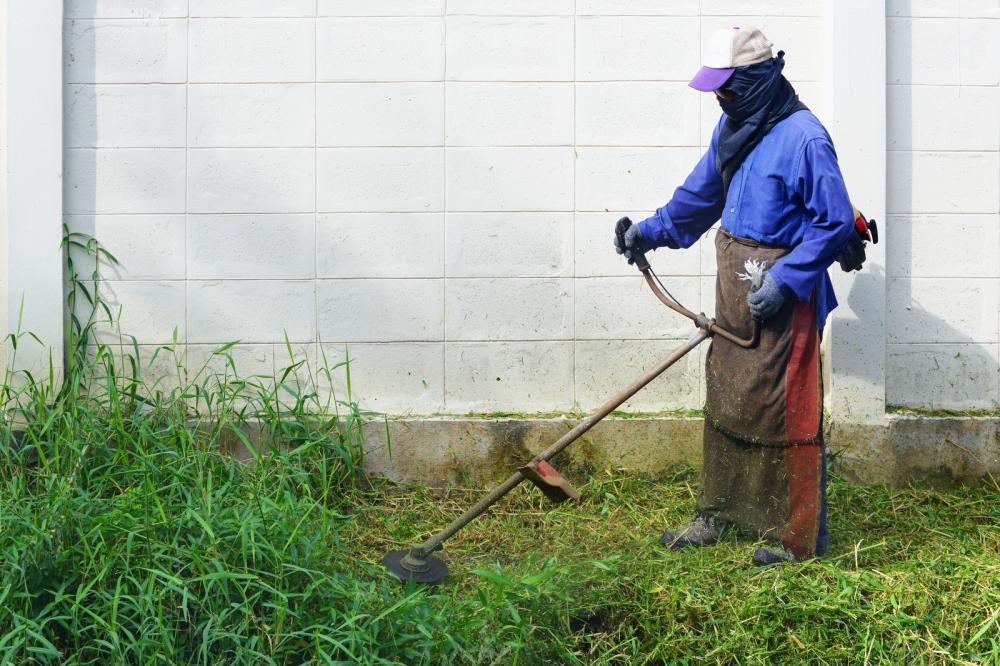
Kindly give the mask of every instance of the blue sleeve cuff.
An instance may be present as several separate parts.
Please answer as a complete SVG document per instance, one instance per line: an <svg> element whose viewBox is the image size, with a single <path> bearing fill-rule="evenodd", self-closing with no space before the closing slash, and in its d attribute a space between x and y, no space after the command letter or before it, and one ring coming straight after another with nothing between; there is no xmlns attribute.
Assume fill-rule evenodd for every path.
<svg viewBox="0 0 1000 666"><path fill-rule="evenodd" d="M773 268L771 268L768 272L782 293L787 298L795 298L801 301L808 301L811 295L812 289L812 285L805 285L799 284L797 289L789 284L788 276L783 275L784 272L779 261Z"/></svg>
<svg viewBox="0 0 1000 666"><path fill-rule="evenodd" d="M664 246L674 249L678 249L679 245L674 236L674 231L672 223L669 218L665 219L661 214L662 208L653 215L643 221L638 223L638 229L649 246L653 249Z"/></svg>

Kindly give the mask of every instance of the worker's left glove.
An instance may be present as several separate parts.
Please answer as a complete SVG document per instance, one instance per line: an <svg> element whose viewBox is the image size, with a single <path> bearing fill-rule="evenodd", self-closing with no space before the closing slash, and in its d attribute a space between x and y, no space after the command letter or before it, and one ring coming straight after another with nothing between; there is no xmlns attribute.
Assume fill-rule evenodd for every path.
<svg viewBox="0 0 1000 666"><path fill-rule="evenodd" d="M762 285L757 289L748 293L747 300L753 319L759 322L764 322L779 311L791 294L787 287L779 285L770 273L766 273Z"/></svg>
<svg viewBox="0 0 1000 666"><path fill-rule="evenodd" d="M614 245L618 254L623 254L630 264L634 262L634 254L643 254L652 248L648 244L639 230L638 225L633 224L624 232L624 247L621 243L617 234L614 236Z"/></svg>

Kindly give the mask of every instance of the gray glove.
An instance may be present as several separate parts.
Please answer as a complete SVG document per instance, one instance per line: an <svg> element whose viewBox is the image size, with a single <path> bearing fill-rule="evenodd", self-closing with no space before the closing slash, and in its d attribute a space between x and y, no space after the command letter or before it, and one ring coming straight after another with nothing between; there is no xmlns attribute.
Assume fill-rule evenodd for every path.
<svg viewBox="0 0 1000 666"><path fill-rule="evenodd" d="M651 249L642 235L637 225L633 224L624 234L624 248L620 243L617 233L614 238L614 245L618 254L623 254L630 264L634 259L633 252L641 254Z"/></svg>
<svg viewBox="0 0 1000 666"><path fill-rule="evenodd" d="M763 322L777 313L792 294L785 286L779 286L775 279L767 272L760 288L749 292L747 300L753 319L759 322Z"/></svg>

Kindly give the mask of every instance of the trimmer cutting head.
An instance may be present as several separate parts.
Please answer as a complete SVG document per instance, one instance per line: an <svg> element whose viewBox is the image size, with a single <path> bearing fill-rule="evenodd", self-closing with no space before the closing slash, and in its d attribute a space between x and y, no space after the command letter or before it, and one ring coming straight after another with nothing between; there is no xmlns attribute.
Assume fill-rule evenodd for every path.
<svg viewBox="0 0 1000 666"><path fill-rule="evenodd" d="M392 573L402 581L412 580L422 583L437 584L448 576L448 566L440 559L432 555L421 557L412 555L410 549L390 551L382 559L383 565Z"/></svg>

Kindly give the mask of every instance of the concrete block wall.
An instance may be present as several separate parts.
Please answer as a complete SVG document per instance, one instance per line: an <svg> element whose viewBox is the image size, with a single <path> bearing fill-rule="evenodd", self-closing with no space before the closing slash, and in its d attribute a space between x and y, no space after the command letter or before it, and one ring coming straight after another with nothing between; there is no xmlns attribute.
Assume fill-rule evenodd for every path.
<svg viewBox="0 0 1000 666"><path fill-rule="evenodd" d="M705 34L722 25L756 22L787 55L787 71L807 105L827 120L827 2L810 0L66 0L64 29L65 213L71 227L94 233L122 262L104 273L106 296L122 307L123 329L136 335L145 356L176 338L190 368L198 368L220 344L239 339L236 356L243 372L269 372L288 364L285 339L314 363L323 356L337 362L350 348L355 393L367 406L392 413L538 412L592 407L687 336L689 326L654 302L635 273L610 250L610 225L623 213L639 220L664 203L703 150L720 111L712 98L687 89ZM888 212L886 223L886 401L893 406L994 410L1000 402L1000 76L998 0L887 0ZM714 268L711 238L690 250L652 254L654 265L686 306L712 311ZM704 392L700 358L691 357L626 405L634 411L699 408Z"/></svg>
<svg viewBox="0 0 1000 666"><path fill-rule="evenodd" d="M239 339L238 358L252 373L286 365L285 336L303 353L339 360L349 347L355 393L370 407L398 413L533 412L593 407L688 335L689 326L656 303L634 270L612 253L610 228L622 213L639 220L664 203L702 152L720 111L712 100L685 87L698 65L701 39L718 26L753 21L788 53L788 72L809 105L823 114L822 55L812 44L822 32L821 2L706 0L130 0L65 0L65 209L70 226L94 233L122 262L104 272L106 297L122 307L122 329L136 335L145 355L177 337L192 369L223 343ZM710 308L713 261L705 247L654 256L658 270L689 308ZM701 358L693 357L627 405L645 412L701 406Z"/></svg>
<svg viewBox="0 0 1000 666"><path fill-rule="evenodd" d="M3 332L8 331L8 247L7 184L7 64L7 8L5 2L0 7L0 174L4 174L0 179L0 328ZM0 349L0 362L6 368L8 349L7 344L1 344Z"/></svg>
<svg viewBox="0 0 1000 666"><path fill-rule="evenodd" d="M1000 400L1000 317L1000 46L1000 4L995 0L948 2L928 0L888 0L886 4L887 42L887 325L886 399L889 405L952 409L996 409Z"/></svg>

